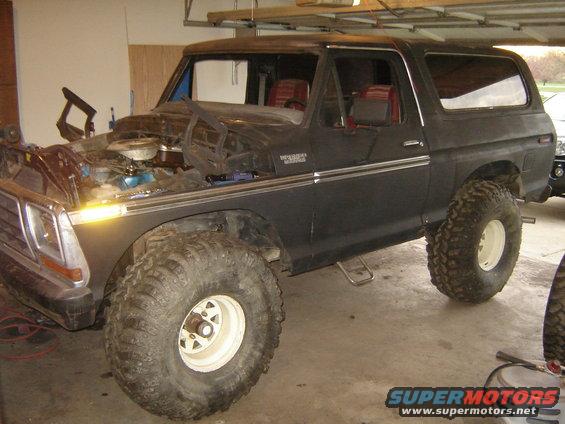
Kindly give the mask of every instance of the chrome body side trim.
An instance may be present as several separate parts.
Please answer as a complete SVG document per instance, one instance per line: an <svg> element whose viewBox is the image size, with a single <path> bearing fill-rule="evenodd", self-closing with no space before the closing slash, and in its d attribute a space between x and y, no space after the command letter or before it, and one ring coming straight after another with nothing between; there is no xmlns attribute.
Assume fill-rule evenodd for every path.
<svg viewBox="0 0 565 424"><path fill-rule="evenodd" d="M417 157L376 163L351 167L318 172L314 173L314 179L316 183L320 182L321 183L352 178L393 171L400 170L429 165L430 161L430 156L419 156Z"/></svg>
<svg viewBox="0 0 565 424"><path fill-rule="evenodd" d="M128 216L143 213L153 212L199 204L227 200L244 196L308 186L313 184L313 174L310 173L293 176L269 179L265 180L248 182L222 187L201 190L194 192L182 193L155 198L139 200L125 203L126 211L124 215ZM69 213L69 217L73 220L73 213Z"/></svg>
<svg viewBox="0 0 565 424"><path fill-rule="evenodd" d="M416 104L420 120L422 127L425 127L425 123L421 107L415 86L414 80L409 66L405 56L400 50L391 48L382 47L372 47L354 46L332 45L328 45L327 48L335 49L356 50L387 51L397 53L400 57L402 61L407 72L413 94Z"/></svg>
<svg viewBox="0 0 565 424"><path fill-rule="evenodd" d="M430 161L429 155L362 165L284 177L249 182L185 193L180 193L122 203L126 211L120 216L130 216L179 208L211 202L215 202L277 191L309 186L321 182L328 182L393 171L429 165ZM81 211L67 213L74 225L81 225L81 220L75 218Z"/></svg>

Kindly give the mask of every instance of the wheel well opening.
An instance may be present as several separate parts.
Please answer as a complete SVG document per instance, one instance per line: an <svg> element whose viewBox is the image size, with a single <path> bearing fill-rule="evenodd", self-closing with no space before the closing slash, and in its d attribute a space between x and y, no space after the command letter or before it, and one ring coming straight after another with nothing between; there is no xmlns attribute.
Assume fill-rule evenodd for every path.
<svg viewBox="0 0 565 424"><path fill-rule="evenodd" d="M483 165L472 173L465 182L476 179L493 181L505 187L517 198L522 198L524 195L523 187L520 170L512 161L498 161Z"/></svg>
<svg viewBox="0 0 565 424"><path fill-rule="evenodd" d="M290 260L275 227L265 219L254 212L247 210L225 210L215 212L191 216L164 223L148 231L133 242L116 265L107 283L106 291L111 290L117 280L123 276L127 267L132 264L145 253L150 243L159 242L178 233L189 233L203 231L223 232L259 250L269 263L280 259L284 269L288 266Z"/></svg>

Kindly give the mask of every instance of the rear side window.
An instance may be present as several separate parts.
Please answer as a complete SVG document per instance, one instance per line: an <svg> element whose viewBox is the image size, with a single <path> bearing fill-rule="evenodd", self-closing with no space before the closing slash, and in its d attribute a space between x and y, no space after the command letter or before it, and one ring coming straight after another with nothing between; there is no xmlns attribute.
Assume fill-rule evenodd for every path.
<svg viewBox="0 0 565 424"><path fill-rule="evenodd" d="M526 105L528 101L528 96L523 80L515 62L511 58L466 55L430 54L426 56L426 61L442 105L445 110L475 109L505 107L514 107Z"/></svg>

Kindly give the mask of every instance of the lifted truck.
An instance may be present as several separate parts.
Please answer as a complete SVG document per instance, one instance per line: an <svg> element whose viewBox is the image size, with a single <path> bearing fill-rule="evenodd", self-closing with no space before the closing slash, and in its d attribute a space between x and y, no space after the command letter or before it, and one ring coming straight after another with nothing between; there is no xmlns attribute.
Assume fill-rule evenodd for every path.
<svg viewBox="0 0 565 424"><path fill-rule="evenodd" d="M226 408L250 390L267 367L277 345L284 315L278 281L268 262L277 260L293 275L427 234L431 281L443 294L462 302L483 303L505 287L519 254L522 221L515 198L543 202L549 194L547 183L555 152L555 133L527 66L518 55L499 49L458 47L377 37L328 35L219 40L189 46L157 105L150 113L120 119L110 133L90 137L90 121L95 111L66 89L68 104L57 126L70 143L40 149L6 141L1 144L0 217L0 261L3 280L14 296L72 330L89 327L106 304L105 349L116 380L131 398L153 413L179 419L198 418ZM74 105L88 115L84 130L68 125L65 117Z"/></svg>

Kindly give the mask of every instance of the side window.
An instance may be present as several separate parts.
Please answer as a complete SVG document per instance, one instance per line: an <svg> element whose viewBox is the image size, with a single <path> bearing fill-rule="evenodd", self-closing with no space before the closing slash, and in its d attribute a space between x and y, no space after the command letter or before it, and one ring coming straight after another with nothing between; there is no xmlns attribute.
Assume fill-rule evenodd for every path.
<svg viewBox="0 0 565 424"><path fill-rule="evenodd" d="M174 89L170 97L169 101L180 101L185 96L189 96L190 94L191 78L191 74L187 68L183 73L181 78Z"/></svg>
<svg viewBox="0 0 565 424"><path fill-rule="evenodd" d="M341 90L336 89L334 80L330 78L324 99L323 107L322 124L326 126L337 126L360 127L394 125L402 122L402 112L398 84L398 79L393 67L387 60L368 57L353 57L349 56L335 58L335 69ZM340 102L344 111L345 119L340 121Z"/></svg>
<svg viewBox="0 0 565 424"><path fill-rule="evenodd" d="M528 96L520 73L515 63L511 58L467 55L437 54L427 54L426 62L443 108L447 110L454 110L525 106L528 101Z"/></svg>

